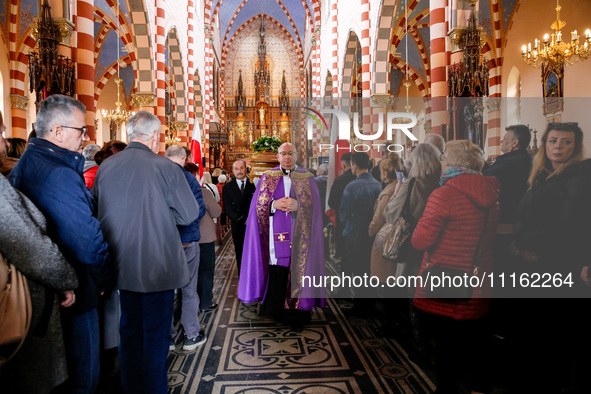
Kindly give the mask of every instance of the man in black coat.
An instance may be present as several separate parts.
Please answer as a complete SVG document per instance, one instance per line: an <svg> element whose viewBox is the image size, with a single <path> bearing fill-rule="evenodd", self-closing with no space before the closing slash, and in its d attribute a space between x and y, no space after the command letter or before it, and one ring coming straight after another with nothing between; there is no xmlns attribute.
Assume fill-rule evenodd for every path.
<svg viewBox="0 0 591 394"><path fill-rule="evenodd" d="M345 187L356 178L351 169L351 153L347 152L341 156L341 165L343 170L342 174L335 178L328 197L328 204L331 209L335 210L336 216L335 229L336 251L336 256L339 257L346 253L343 240L342 233L343 228L339 218L339 211Z"/></svg>
<svg viewBox="0 0 591 394"><path fill-rule="evenodd" d="M501 192L499 200L500 212L499 223L506 224L513 224L520 203L527 189L527 182L532 166L532 157L527 151L531 138L530 129L524 125L513 125L506 128L506 132L501 141L501 150L503 154L496 158L495 162L489 167L483 170L483 175L497 177L501 183Z"/></svg>
<svg viewBox="0 0 591 394"><path fill-rule="evenodd" d="M250 182L246 176L246 165L244 160L237 160L233 165L233 169L234 179L228 183L223 188L223 201L225 212L231 220L232 236L234 244L238 270L239 275L240 273L241 261L248 214L251 201L256 189L256 187Z"/></svg>
<svg viewBox="0 0 591 394"><path fill-rule="evenodd" d="M532 167L532 157L527 151L531 138L530 129L524 125L513 125L506 128L506 132L501 141L501 150L503 154L497 157L492 165L483 169L483 175L497 177L501 183L499 203L500 213L497 229L497 233L494 240L494 257L495 271L511 273L525 269L523 263L509 252L509 245L513 241L512 226L515 220L519 206L527 190L527 180ZM493 300L491 308L490 319L495 335L512 338L515 334L515 319L519 318L523 305L520 301L509 298L499 298ZM502 297L498 287L495 294Z"/></svg>

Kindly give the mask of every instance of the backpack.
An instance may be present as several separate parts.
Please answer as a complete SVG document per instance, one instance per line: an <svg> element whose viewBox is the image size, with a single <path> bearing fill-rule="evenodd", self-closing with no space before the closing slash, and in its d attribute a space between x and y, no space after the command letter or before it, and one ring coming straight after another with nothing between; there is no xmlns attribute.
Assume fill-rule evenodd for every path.
<svg viewBox="0 0 591 394"><path fill-rule="evenodd" d="M21 347L27 335L30 326L32 309L31 300L27 279L11 264L0 254L0 366L8 362Z"/></svg>

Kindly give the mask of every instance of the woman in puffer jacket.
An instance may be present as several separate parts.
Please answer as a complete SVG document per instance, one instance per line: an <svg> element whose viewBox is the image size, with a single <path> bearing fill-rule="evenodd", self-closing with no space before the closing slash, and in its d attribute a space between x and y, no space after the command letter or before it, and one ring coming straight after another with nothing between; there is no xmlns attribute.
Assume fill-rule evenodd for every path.
<svg viewBox="0 0 591 394"><path fill-rule="evenodd" d="M422 217L419 221L412 237L413 248L424 251L420 274L429 267L435 268L461 270L471 277L474 267L478 267L479 277L492 272L492 254L493 240L499 213L500 182L496 178L480 175L484 160L480 148L468 140L449 141L441 158L442 166L441 187L432 192L428 200ZM434 338L436 350L437 393L458 393L464 370L470 379L469 385L473 392L485 392L487 388L487 375L491 372L483 365L487 358L484 348L485 334L483 319L489 311L491 290L490 283L485 283L482 287L474 288L468 300L431 298L426 290L433 282L417 287L414 303L416 307L425 313L423 320Z"/></svg>

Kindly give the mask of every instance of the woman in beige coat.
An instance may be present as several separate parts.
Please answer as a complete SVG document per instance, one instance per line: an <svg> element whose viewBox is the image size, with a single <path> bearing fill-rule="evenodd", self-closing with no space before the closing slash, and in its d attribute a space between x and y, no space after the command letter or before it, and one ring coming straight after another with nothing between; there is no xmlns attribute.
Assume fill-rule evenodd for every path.
<svg viewBox="0 0 591 394"><path fill-rule="evenodd" d="M417 220L421 218L428 198L432 191L439 187L439 180L441 173L440 153L431 144L419 144L411 155L412 168L411 168L408 179L415 178L415 182L411 192L410 205L410 213ZM384 259L375 263L372 258L372 275L378 276L381 282L386 282L388 276L403 275L417 275L420 268L422 253L414 253L411 251L407 257L407 262L396 264ZM408 180L402 184L398 193L390 199L384 210L384 219L386 223L394 224L401 215L408 192L409 181Z"/></svg>
<svg viewBox="0 0 591 394"><path fill-rule="evenodd" d="M380 194L374 205L374 214L368 230L370 237L374 237L386 222L384 215L384 211L388 203L395 194L398 182L396 172L402 170L402 161L397 153L390 152L387 157L380 162L381 182L387 185ZM371 259L372 275L374 266L380 266L388 264L388 260L384 259L381 253L374 242L371 255Z"/></svg>

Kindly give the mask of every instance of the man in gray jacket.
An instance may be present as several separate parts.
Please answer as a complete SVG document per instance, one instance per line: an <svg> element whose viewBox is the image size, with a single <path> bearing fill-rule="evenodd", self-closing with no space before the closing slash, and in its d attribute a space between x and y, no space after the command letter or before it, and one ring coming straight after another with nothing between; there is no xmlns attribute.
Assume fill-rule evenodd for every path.
<svg viewBox="0 0 591 394"><path fill-rule="evenodd" d="M161 123L157 117L147 111L140 111L128 121L126 128L130 143L126 149L101 164L96 176L93 193L98 203L97 216L109 245L118 273L117 286L120 291L121 309L120 335L121 339L119 354L122 385L125 393L167 393L167 368L166 363L169 346L168 337L173 310L174 289L184 287L189 281L189 272L177 225L188 225L198 218L199 207L180 167L166 158L156 154L159 148Z"/></svg>

